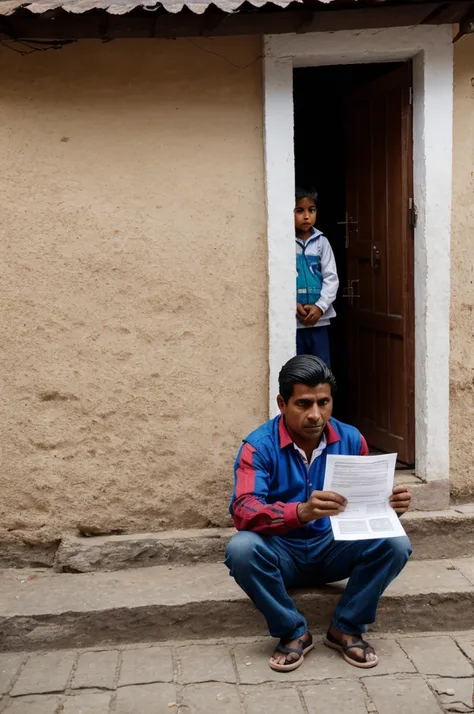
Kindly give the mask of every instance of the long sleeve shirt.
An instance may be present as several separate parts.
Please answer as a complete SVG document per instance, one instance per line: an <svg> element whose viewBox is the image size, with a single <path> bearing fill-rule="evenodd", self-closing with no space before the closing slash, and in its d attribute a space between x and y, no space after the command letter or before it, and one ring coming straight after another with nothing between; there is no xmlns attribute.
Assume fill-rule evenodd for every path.
<svg viewBox="0 0 474 714"><path fill-rule="evenodd" d="M316 326L324 326L329 324L331 319L337 315L333 305L336 298L339 285L336 263L331 246L327 238L318 230L313 228L313 235L305 242L296 237L297 283L297 302L315 304L322 310L323 314ZM304 288L305 279L304 273L308 274L311 280L311 272L320 286L316 299L308 303ZM297 320L297 328L307 328Z"/></svg>
<svg viewBox="0 0 474 714"><path fill-rule="evenodd" d="M308 500L313 490L322 490L327 454L368 455L367 443L358 430L331 418L325 429L326 449L307 466L295 447L280 415L259 428L244 439L236 458L234 486L230 509L237 530L251 530L264 535L278 535L293 538L310 538L330 528L329 518L322 518L304 525L298 519L297 510L298 504Z"/></svg>

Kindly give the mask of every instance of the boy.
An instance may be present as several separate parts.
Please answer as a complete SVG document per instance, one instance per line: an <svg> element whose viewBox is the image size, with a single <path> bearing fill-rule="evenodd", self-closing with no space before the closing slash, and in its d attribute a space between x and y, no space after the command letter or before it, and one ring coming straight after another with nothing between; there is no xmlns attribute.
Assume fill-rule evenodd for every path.
<svg viewBox="0 0 474 714"><path fill-rule="evenodd" d="M338 289L339 283L333 251L326 237L318 230L314 228L317 214L317 192L297 188L294 213L296 238L297 296L297 354L308 354L320 357L330 368L330 360L328 328L331 319L336 315L333 305Z"/></svg>

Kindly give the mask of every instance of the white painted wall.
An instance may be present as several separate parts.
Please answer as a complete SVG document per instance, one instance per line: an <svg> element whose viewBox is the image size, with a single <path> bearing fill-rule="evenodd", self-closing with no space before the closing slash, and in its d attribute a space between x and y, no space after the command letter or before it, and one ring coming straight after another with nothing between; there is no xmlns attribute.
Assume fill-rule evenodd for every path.
<svg viewBox="0 0 474 714"><path fill-rule="evenodd" d="M427 481L449 478L449 440L447 434L449 395L449 326L452 163L452 102L453 66L451 25L427 26L299 35L267 36L265 42L264 76L267 207L268 211L270 414L276 413L275 397L278 391L278 372L284 362L295 353L295 274L293 210L294 177L292 67L405 60L414 59L414 198L419 214L415 235L415 393L417 474Z"/></svg>
<svg viewBox="0 0 474 714"><path fill-rule="evenodd" d="M264 61L265 169L268 230L269 327L269 405L270 419L278 412L276 397L278 393L278 374L284 363L296 353L296 319L296 268L294 230L294 195L295 191L293 131L294 123L292 87L293 64L291 59L276 59L266 56Z"/></svg>

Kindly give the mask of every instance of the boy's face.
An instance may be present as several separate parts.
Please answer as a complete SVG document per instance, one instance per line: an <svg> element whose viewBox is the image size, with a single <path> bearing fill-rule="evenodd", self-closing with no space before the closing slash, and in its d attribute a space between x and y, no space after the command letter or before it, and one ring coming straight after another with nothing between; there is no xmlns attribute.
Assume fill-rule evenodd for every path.
<svg viewBox="0 0 474 714"><path fill-rule="evenodd" d="M294 211L296 236L304 238L309 236L316 220L317 212L315 202L309 198L302 198L296 202Z"/></svg>

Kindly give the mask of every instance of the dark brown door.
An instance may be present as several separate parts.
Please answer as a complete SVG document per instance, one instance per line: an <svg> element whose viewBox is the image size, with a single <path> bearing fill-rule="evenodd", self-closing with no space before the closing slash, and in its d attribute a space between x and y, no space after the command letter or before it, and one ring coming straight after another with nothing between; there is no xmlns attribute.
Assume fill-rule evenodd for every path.
<svg viewBox="0 0 474 714"><path fill-rule="evenodd" d="M384 451L397 452L400 461L411 465L414 461L414 310L412 178L412 142L411 63L406 64L356 91L349 99L347 109L348 166L347 171L347 235L348 285L344 286L349 305L349 368L352 421L362 432L371 446Z"/></svg>

